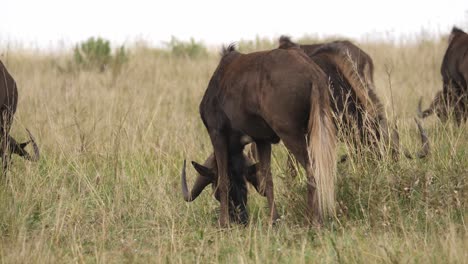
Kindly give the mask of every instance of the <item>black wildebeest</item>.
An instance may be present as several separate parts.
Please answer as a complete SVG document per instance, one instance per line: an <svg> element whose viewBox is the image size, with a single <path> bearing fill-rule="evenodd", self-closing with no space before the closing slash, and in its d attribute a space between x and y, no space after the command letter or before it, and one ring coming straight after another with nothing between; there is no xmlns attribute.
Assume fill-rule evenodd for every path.
<svg viewBox="0 0 468 264"><path fill-rule="evenodd" d="M353 144L356 151L368 146L372 152L381 156L382 144L379 148L379 142L384 141L383 147L389 145L395 159L399 153L399 135L396 129L390 129L383 106L376 93L373 78L374 65L370 56L358 47L349 41L335 41L327 43L307 45L300 45L293 42L288 37L282 36L279 40L279 48L285 49L300 48L327 74L330 82L332 106L335 116L336 125L340 129L345 140ZM428 139L420 123L416 120L421 136L423 148L416 156L423 157L427 155L429 151ZM404 153L407 158L413 157L405 148Z"/></svg>
<svg viewBox="0 0 468 264"><path fill-rule="evenodd" d="M423 111L421 109L422 97L419 102L418 107L419 116L424 118L434 113L444 122L448 119L449 116L453 115L458 126L459 125L468 119L468 34L456 27L453 27L448 42L448 47L444 56L441 67L441 73L443 81L443 89L437 93L429 108Z"/></svg>
<svg viewBox="0 0 468 264"><path fill-rule="evenodd" d="M0 61L0 134L0 151L2 158L3 168L3 172L5 175L11 154L16 154L28 160L35 161L39 159L39 149L31 133L27 130L30 140L24 143L18 143L14 138L10 136L9 132L13 121L13 117L16 111L18 99L18 94L16 82L7 70L2 61ZM30 143L32 143L35 155L31 156L24 148Z"/></svg>
<svg viewBox="0 0 468 264"><path fill-rule="evenodd" d="M223 51L221 60L210 81L200 106L200 114L204 124L207 129L213 146L218 177L217 188L220 201L220 226L229 225L229 214L237 210L241 222L247 223L246 205L247 201L246 176L249 167L243 151L245 142L252 141L256 143L259 160L259 171L262 175L263 189L268 201L272 222L278 217L274 204L273 185L270 166L271 152L271 144L277 143L281 140L306 171L308 179L308 189L307 194L309 219L315 223L320 223L325 215L334 212L334 188L336 161L335 143L336 139L326 77L323 71L301 50L276 49L269 51L241 54L232 45ZM184 166L182 176L184 194L188 192L184 178L185 172Z"/></svg>

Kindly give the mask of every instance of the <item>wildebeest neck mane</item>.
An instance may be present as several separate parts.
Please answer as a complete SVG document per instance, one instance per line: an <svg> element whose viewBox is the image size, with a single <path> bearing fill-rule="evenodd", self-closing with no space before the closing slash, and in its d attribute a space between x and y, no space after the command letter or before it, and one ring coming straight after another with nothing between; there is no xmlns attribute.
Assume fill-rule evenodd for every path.
<svg viewBox="0 0 468 264"><path fill-rule="evenodd" d="M452 28L451 34L462 33L466 33L464 31L459 28L455 26Z"/></svg>
<svg viewBox="0 0 468 264"><path fill-rule="evenodd" d="M289 36L282 35L279 39L279 48L283 49L296 48L300 48L300 46L292 41L291 40Z"/></svg>
<svg viewBox="0 0 468 264"><path fill-rule="evenodd" d="M236 51L235 47L235 43L232 43L227 46L228 47L223 46L220 54L222 58L223 57L227 55L232 52L235 52Z"/></svg>

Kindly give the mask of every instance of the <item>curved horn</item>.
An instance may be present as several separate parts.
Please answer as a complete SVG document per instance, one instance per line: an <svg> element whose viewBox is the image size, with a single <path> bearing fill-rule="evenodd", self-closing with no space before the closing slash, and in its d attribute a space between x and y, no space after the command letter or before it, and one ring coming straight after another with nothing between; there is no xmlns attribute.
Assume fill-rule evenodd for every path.
<svg viewBox="0 0 468 264"><path fill-rule="evenodd" d="M206 186L210 184L212 182L209 178L198 175L193 188L190 192L188 190L186 178L186 160L184 160L183 167L181 175L181 179L182 191L184 199L186 202L190 202L196 199Z"/></svg>
<svg viewBox="0 0 468 264"><path fill-rule="evenodd" d="M40 155L39 154L39 149L34 139L34 138L28 129L26 129L28 134L30 138L30 140L23 143L19 143L19 145L17 142L13 137L9 136L9 147L12 154L16 154L25 159L34 162L38 160ZM31 156L25 149L25 147L30 143L32 143L33 148L34 152L34 156Z"/></svg>
<svg viewBox="0 0 468 264"><path fill-rule="evenodd" d="M29 130L30 129L26 129L27 132L30 138L30 141L32 145L34 153L34 157L31 157L31 155L28 155L30 154L26 152L25 158L31 161L35 162L39 160L40 156L40 152L38 147L34 139L34 138Z"/></svg>
<svg viewBox="0 0 468 264"><path fill-rule="evenodd" d="M420 122L416 117L415 121L418 127L420 134L422 145L421 149L416 155L417 158L424 158L428 155L430 151L430 147L429 142L426 131L425 131ZM391 145L393 154L395 159L397 159L399 154L400 148L400 140L398 130L395 126L392 130L390 140L391 140L390 145ZM402 147L404 156L409 159L414 159L413 155L404 147ZM381 126L385 129L388 129L386 122L381 122ZM388 138L388 134L384 133L384 137Z"/></svg>
<svg viewBox="0 0 468 264"><path fill-rule="evenodd" d="M420 122L417 118L414 118L420 132L421 139L422 145L422 149L418 152L417 157L419 158L423 158L427 156L430 152L430 146L427 134Z"/></svg>
<svg viewBox="0 0 468 264"><path fill-rule="evenodd" d="M422 147L421 149L416 155L417 158L425 158L430 152L430 146L427 134L420 122L417 118L414 118L419 130L421 139ZM413 157L406 148L405 150L404 148L404 154L407 158L412 159L413 159Z"/></svg>

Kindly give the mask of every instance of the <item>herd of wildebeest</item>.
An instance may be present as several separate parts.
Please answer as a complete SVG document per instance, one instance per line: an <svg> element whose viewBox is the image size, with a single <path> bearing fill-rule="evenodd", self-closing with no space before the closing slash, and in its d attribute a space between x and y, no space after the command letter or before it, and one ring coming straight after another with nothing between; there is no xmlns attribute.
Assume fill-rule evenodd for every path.
<svg viewBox="0 0 468 264"><path fill-rule="evenodd" d="M415 157L405 148L400 149L399 135L396 126L390 127L384 108L375 91L373 76L374 65L370 56L350 41L335 41L321 44L301 45L295 43L288 37L282 36L276 49L245 54L238 52L233 45L223 48L220 61L210 80L199 107L201 118L208 132L214 151L203 164L191 162L198 175L191 190L187 187L186 174L186 164L184 160L181 176L182 193L185 201L194 201L206 187L211 184L215 197L220 203L219 225L225 227L232 223L248 224L247 197L247 183L251 184L262 196L266 196L269 208L270 223L275 223L279 218L275 204L271 168L271 145L282 141L291 155L287 162L290 167L295 161L304 168L307 176L307 213L309 222L319 226L326 217L335 214L335 175L338 161L336 148L338 140L346 142L355 154L370 153L381 159L388 150L393 160L398 159L401 151L408 158ZM428 109L421 110L421 99L417 108L419 117L424 118L435 113L443 123L453 119L459 126L468 120L468 34L455 26L449 35L448 46L441 65L443 88L436 95ZM39 149L28 129L30 140L19 144L9 133L18 100L18 94L15 81L0 60L1 80L0 84L1 146L3 173L7 171L11 154L16 154L34 162L39 159ZM430 151L427 135L419 121L415 118L421 136L422 146L415 156L423 159ZM24 148L31 142L35 155L30 155ZM250 143L250 152L243 151ZM345 155L339 161L346 161Z"/></svg>

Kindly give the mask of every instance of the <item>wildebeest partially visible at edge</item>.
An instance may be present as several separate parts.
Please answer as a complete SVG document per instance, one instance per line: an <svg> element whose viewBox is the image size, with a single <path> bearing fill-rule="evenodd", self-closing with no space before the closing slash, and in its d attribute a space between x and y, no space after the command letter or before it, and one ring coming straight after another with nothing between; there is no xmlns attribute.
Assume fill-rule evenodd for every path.
<svg viewBox="0 0 468 264"><path fill-rule="evenodd" d="M210 81L200 106L200 114L212 142L218 177L217 190L221 206L219 223L226 227L229 223L228 215L236 214L242 223L247 223L248 219L246 206L247 200L246 176L250 166L243 152L245 144L252 141L256 143L259 161L257 169L263 182L261 192L265 192L269 204L271 221L275 221L278 217L274 203L273 184L270 165L271 155L271 144L276 144L281 140L306 171L308 184L307 198L309 219L316 224L322 222L324 216L334 212L335 201L334 188L336 161L336 136L328 90L328 83L324 72L301 50L276 49L269 51L241 54L232 45L223 51L221 60ZM185 165L182 176L184 194L193 193L188 191L185 181Z"/></svg>
<svg viewBox="0 0 468 264"><path fill-rule="evenodd" d="M288 37L282 36L279 40L279 48L286 49L302 49L326 73L330 83L331 104L335 115L336 126L339 130L344 141L350 143L353 150L359 153L364 149L368 149L379 157L382 157L386 147L390 147L394 159L398 158L400 150L399 134L396 128L391 128L387 119L384 108L376 93L373 78L374 65L370 56L358 47L349 41L335 41L327 43L307 45L300 45L293 42ZM416 120L420 133L423 147L416 155L421 158L426 156L429 152L429 145L427 136L420 123ZM403 154L409 158L414 157L405 148Z"/></svg>
<svg viewBox="0 0 468 264"><path fill-rule="evenodd" d="M6 173L11 154L16 154L28 160L35 161L39 160L39 149L34 139L29 130L27 130L30 140L23 143L19 143L9 134L15 112L17 107L18 99L18 94L16 82L7 70L3 63L0 60L0 134L0 151L2 159L3 170L3 174ZM24 148L30 143L32 144L35 156L31 156Z"/></svg>
<svg viewBox="0 0 468 264"><path fill-rule="evenodd" d="M448 47L443 59L440 72L441 72L443 83L443 89L437 93L429 107L429 108L423 111L421 110L422 98L419 100L418 110L420 117L424 118L429 116L434 113L444 122L452 115L458 125L467 121L468 117L468 34L455 26L450 33Z"/></svg>
<svg viewBox="0 0 468 264"><path fill-rule="evenodd" d="M299 44L292 42L290 38L286 36L281 36L279 39L279 47L283 48L300 47L311 59L316 54L324 51L328 49L333 49L336 56L337 54L350 61L355 72L362 83L367 89L375 89L374 81L373 77L374 73L374 64L372 58L364 51L350 41L346 40L342 40L322 43L310 44Z"/></svg>

